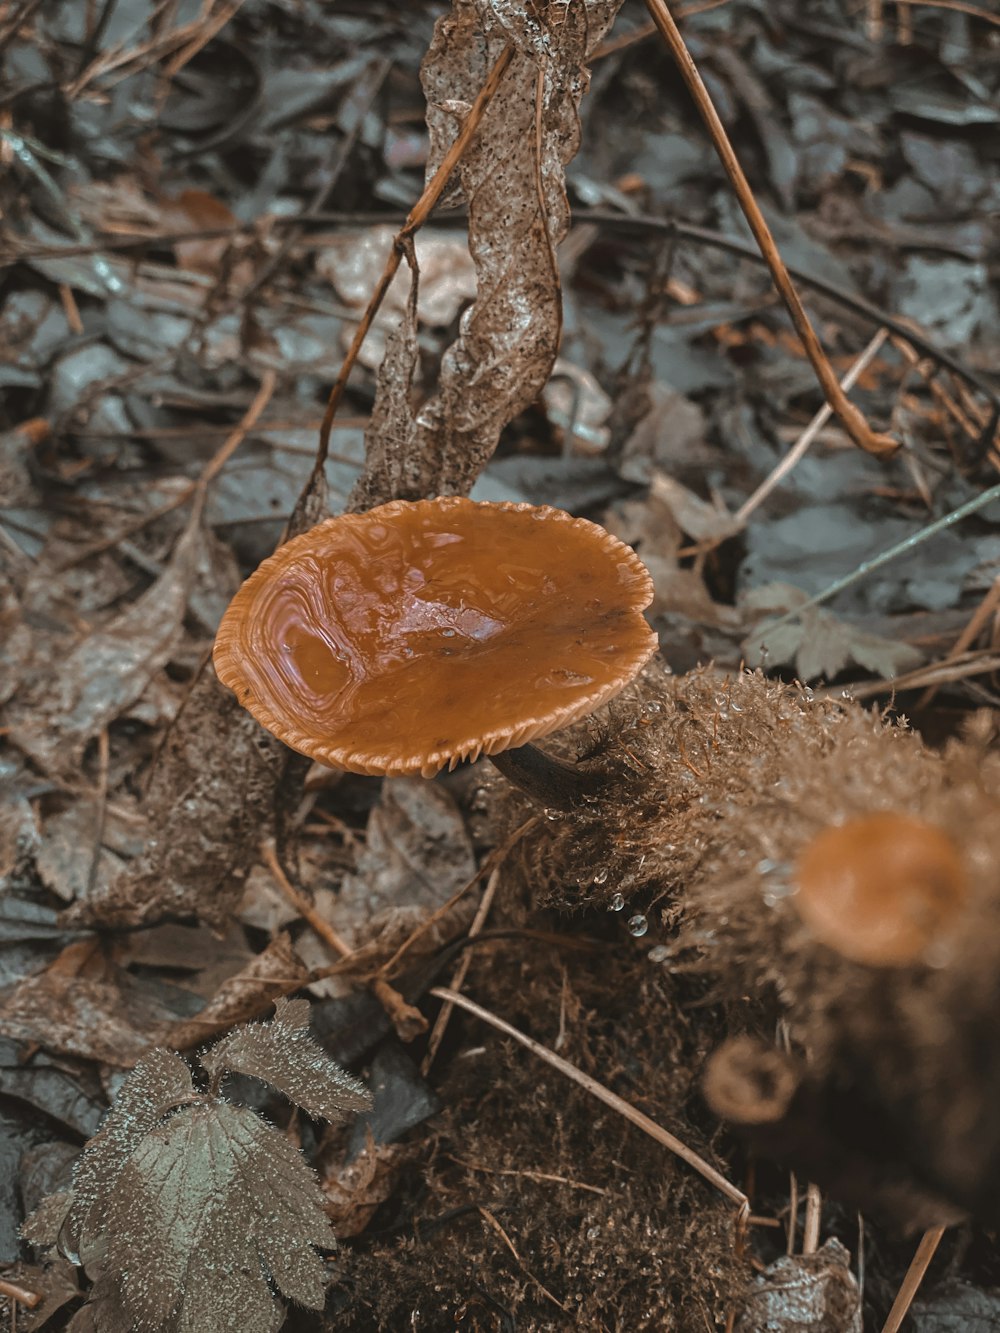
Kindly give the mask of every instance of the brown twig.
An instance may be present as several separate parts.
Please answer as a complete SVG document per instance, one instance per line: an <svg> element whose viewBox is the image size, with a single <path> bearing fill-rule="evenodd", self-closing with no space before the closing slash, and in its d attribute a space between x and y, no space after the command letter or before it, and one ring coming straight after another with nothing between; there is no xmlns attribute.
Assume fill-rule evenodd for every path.
<svg viewBox="0 0 1000 1333"><path fill-rule="evenodd" d="M743 527L751 515L801 459L829 420L832 414L832 409L828 401L817 412L792 448L744 503L734 516L734 521ZM878 353L888 336L888 332L884 327L879 329L841 381L841 386L845 392L851 389Z"/></svg>
<svg viewBox="0 0 1000 1333"><path fill-rule="evenodd" d="M272 840L266 840L260 844L260 855L270 872L275 883L297 912L328 947L342 958L346 958L354 952L353 948L317 910L314 905L289 879L278 859Z"/></svg>
<svg viewBox="0 0 1000 1333"><path fill-rule="evenodd" d="M478 1212L497 1232L520 1268L535 1284L549 1301L566 1314L571 1314L569 1308L557 1299L526 1266L521 1259L512 1241L495 1216L485 1206L479 1205Z"/></svg>
<svg viewBox="0 0 1000 1333"><path fill-rule="evenodd" d="M313 478L321 472L325 464L333 421L352 369L378 310L400 265L407 243L428 218L442 195L454 169L477 130L485 111L496 92L514 54L514 47L509 42L498 58L467 115L457 136L397 234L374 292L362 317L330 394L321 427Z"/></svg>
<svg viewBox="0 0 1000 1333"><path fill-rule="evenodd" d="M987 592L980 604L946 655L936 666L944 666L965 654L977 637L987 621L1000 604L1000 578L997 578ZM921 709L929 706L943 681L936 681L927 688L917 701L916 708Z"/></svg>
<svg viewBox="0 0 1000 1333"><path fill-rule="evenodd" d="M24 1306L28 1309L35 1309L43 1299L40 1293L28 1289L7 1279L0 1278L0 1293L10 1300Z"/></svg>
<svg viewBox="0 0 1000 1333"><path fill-rule="evenodd" d="M1000 671L1000 654L986 650L966 653L945 659L897 676L875 680L852 683L849 688L851 698L858 701L891 691L892 693L934 685L938 686L982 675ZM841 686L816 690L817 697L835 698L842 694Z"/></svg>
<svg viewBox="0 0 1000 1333"><path fill-rule="evenodd" d="M749 1201L746 1195L684 1143L602 1084L504 1020L459 993L444 987L433 987L428 994L450 1003L470 1013L512 1038L623 1117L684 1161L739 1208L741 1224L749 1214Z"/></svg>
<svg viewBox="0 0 1000 1333"><path fill-rule="evenodd" d="M497 864L491 873L468 934L470 939L479 935L490 913L499 883L501 867ZM430 1069L445 1034L454 1006L446 1002L439 1012L428 1042L428 1047L421 1065L421 1073L425 1077ZM472 961L471 952L465 952L455 968L450 981L450 989L460 991Z"/></svg>
<svg viewBox="0 0 1000 1333"><path fill-rule="evenodd" d="M763 255L828 402L855 443L864 450L880 457L888 456L898 448L898 443L890 436L873 431L862 413L847 397L841 387L810 321L713 103L681 34L664 0L646 0L648 10L656 23L705 122L717 152L756 241Z"/></svg>
<svg viewBox="0 0 1000 1333"><path fill-rule="evenodd" d="M927 1229L922 1237L883 1328L881 1333L898 1333L937 1249L946 1228L941 1225Z"/></svg>

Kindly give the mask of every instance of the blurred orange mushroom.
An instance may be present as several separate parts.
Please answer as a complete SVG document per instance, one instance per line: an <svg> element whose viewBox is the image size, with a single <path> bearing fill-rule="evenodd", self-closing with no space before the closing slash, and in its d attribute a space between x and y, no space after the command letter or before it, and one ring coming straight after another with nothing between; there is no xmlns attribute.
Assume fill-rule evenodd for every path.
<svg viewBox="0 0 1000 1333"><path fill-rule="evenodd" d="M875 966L901 966L922 961L935 940L950 932L967 897L967 877L959 849L945 831L907 814L886 811L858 817L825 829L806 846L798 861L795 906L817 939L851 960Z"/></svg>
<svg viewBox="0 0 1000 1333"><path fill-rule="evenodd" d="M224 615L213 652L217 674L260 723L291 747L331 767L364 774L433 774L484 753L514 782L544 803L568 808L599 789L600 780L582 769L542 753L528 743L575 721L618 693L655 651L658 639L641 614L652 598L652 580L635 552L595 524L550 507L445 497L414 502L394 501L369 511L332 518L280 548L245 582Z"/></svg>

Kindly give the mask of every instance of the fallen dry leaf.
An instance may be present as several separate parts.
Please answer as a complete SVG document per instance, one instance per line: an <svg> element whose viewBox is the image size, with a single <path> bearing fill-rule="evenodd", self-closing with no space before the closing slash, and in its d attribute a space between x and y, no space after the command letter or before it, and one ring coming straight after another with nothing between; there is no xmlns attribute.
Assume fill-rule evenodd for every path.
<svg viewBox="0 0 1000 1333"><path fill-rule="evenodd" d="M58 774L75 774L87 743L118 717L140 697L152 677L165 665L180 636L184 615L202 554L201 522L192 521L178 540L168 566L143 595L106 626L93 632L52 662L41 663L30 682L16 693L7 711L10 739L45 771Z"/></svg>
<svg viewBox="0 0 1000 1333"><path fill-rule="evenodd" d="M307 971L297 956L289 935L282 931L244 968L224 981L215 996L195 1018L177 1023L164 1038L167 1045L184 1050L210 1039L218 1033L263 1012L271 1002L298 988L306 979Z"/></svg>
<svg viewBox="0 0 1000 1333"><path fill-rule="evenodd" d="M233 695L220 686L209 668L198 679L169 731L155 763L143 807L150 813L150 827L141 854L102 892L74 905L66 915L75 922L127 927L175 916L197 916L208 924L224 925L243 890L245 873L256 857L256 848L273 820L274 791L289 753L242 709Z"/></svg>

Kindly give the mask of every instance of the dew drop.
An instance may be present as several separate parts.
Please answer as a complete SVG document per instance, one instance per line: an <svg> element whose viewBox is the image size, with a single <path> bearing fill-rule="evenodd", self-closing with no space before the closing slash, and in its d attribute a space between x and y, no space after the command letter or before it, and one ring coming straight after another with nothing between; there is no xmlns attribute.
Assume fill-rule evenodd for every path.
<svg viewBox="0 0 1000 1333"><path fill-rule="evenodd" d="M623 910L625 905L625 901L624 897L620 892L616 892L613 896L610 903L610 911L619 912Z"/></svg>
<svg viewBox="0 0 1000 1333"><path fill-rule="evenodd" d="M667 960L670 952L667 946L660 944L650 949L647 956L650 962L655 964L659 964Z"/></svg>
<svg viewBox="0 0 1000 1333"><path fill-rule="evenodd" d="M593 883L598 885L606 883L609 876L609 867L603 867L595 873L593 877Z"/></svg>
<svg viewBox="0 0 1000 1333"><path fill-rule="evenodd" d="M637 938L645 935L648 929L648 921L644 914L638 913L630 918L627 923L630 933Z"/></svg>

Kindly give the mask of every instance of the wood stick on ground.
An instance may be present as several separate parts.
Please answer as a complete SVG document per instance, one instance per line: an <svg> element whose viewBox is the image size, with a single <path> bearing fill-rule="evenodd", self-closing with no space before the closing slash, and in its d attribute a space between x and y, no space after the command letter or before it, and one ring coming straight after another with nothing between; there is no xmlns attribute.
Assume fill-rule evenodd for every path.
<svg viewBox="0 0 1000 1333"><path fill-rule="evenodd" d="M5 1296L11 1303L15 1302L24 1306L28 1309L33 1309L41 1303L42 1299L41 1294L6 1279L0 1278L0 1295Z"/></svg>
<svg viewBox="0 0 1000 1333"><path fill-rule="evenodd" d="M334 417L352 369L376 314L401 263L406 243L427 220L443 193L454 169L479 126L484 112L495 94L514 54L514 47L509 42L496 61L453 143L396 236L382 273L353 338L329 397L321 426L313 479L322 469L326 460Z"/></svg>
<svg viewBox="0 0 1000 1333"><path fill-rule="evenodd" d="M434 987L427 993L474 1015L515 1040L625 1118L685 1162L739 1208L741 1227L749 1213L749 1201L746 1195L684 1143L602 1084L504 1020L455 991L442 987Z"/></svg>
<svg viewBox="0 0 1000 1333"><path fill-rule="evenodd" d="M1000 605L1000 578L997 577L957 639L943 659L935 665L940 666L953 661L969 649L990 617ZM943 682L939 681L930 684L918 700L916 706L919 710L928 707Z"/></svg>
<svg viewBox="0 0 1000 1333"><path fill-rule="evenodd" d="M708 129L718 154L756 241L765 259L827 400L854 442L861 448L883 458L896 451L899 443L890 436L873 431L863 414L846 396L815 332L729 139L724 127L679 30L664 0L646 0L648 10L670 50Z"/></svg>
<svg viewBox="0 0 1000 1333"><path fill-rule="evenodd" d="M292 884L279 862L273 843L269 839L260 845L260 854L277 886L299 914L330 949L342 958L349 956L353 951L352 947L318 911L309 899Z"/></svg>
<svg viewBox="0 0 1000 1333"><path fill-rule="evenodd" d="M945 1230L943 1226L928 1228L921 1239L883 1328L881 1333L898 1333L938 1247Z"/></svg>
<svg viewBox="0 0 1000 1333"><path fill-rule="evenodd" d="M497 864L491 872L468 934L470 938L478 937L488 917L499 885L501 867ZM426 1077L442 1041L454 1007L451 1003L445 1003L440 1010L429 1038L427 1050L421 1065L421 1074ZM462 987L472 960L471 953L466 952L458 963L451 977L450 988L457 991Z"/></svg>
<svg viewBox="0 0 1000 1333"><path fill-rule="evenodd" d="M802 1255L813 1255L818 1250L821 1226L822 1206L822 1196L818 1186L811 1182L807 1186L805 1214L803 1228Z"/></svg>
<svg viewBox="0 0 1000 1333"><path fill-rule="evenodd" d="M735 521L744 527L748 518L771 493L784 477L797 465L833 414L833 410L828 401L817 412L792 448L744 503L735 515ZM840 382L842 389L846 392L850 390L874 359L888 336L888 330L883 327L878 330Z"/></svg>

